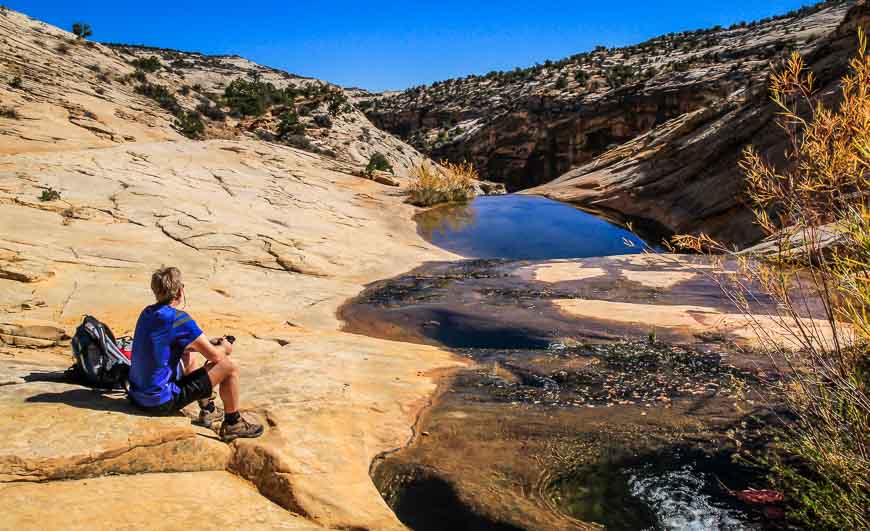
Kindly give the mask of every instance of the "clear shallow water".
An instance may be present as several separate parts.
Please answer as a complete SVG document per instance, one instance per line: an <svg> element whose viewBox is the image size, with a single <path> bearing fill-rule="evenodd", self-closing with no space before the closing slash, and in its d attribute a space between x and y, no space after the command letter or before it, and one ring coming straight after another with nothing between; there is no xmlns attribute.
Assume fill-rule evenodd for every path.
<svg viewBox="0 0 870 531"><path fill-rule="evenodd" d="M720 481L734 488L746 488L753 475L752 471L731 462L722 456L706 456L699 452L686 452L675 449L637 459L631 464L603 461L578 470L560 479L553 485L568 512L577 518L602 524L609 530L737 531L764 528L752 508L740 502L726 492Z"/></svg>
<svg viewBox="0 0 870 531"><path fill-rule="evenodd" d="M644 241L631 232L572 206L542 197L518 195L480 196L466 204L455 204L434 208L417 215L418 229L427 240L445 249L467 257L541 260L542 259L577 258L637 253L645 249Z"/></svg>

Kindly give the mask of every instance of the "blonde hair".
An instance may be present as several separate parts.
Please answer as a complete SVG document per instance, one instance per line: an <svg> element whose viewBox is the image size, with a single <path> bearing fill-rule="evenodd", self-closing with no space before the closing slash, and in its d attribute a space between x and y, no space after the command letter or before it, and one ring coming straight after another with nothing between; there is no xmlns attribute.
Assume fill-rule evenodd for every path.
<svg viewBox="0 0 870 531"><path fill-rule="evenodd" d="M179 297L183 286L180 269L173 267L161 267L152 274L151 283L151 288L158 303L166 304Z"/></svg>

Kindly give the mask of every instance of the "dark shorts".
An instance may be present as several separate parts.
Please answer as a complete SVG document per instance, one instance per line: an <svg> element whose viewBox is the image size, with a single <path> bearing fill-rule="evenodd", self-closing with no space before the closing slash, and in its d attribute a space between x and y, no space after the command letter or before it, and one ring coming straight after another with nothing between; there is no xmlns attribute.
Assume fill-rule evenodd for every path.
<svg viewBox="0 0 870 531"><path fill-rule="evenodd" d="M195 401L211 397L213 389L205 367L201 367L180 379L176 384L179 388L179 393L174 395L172 399L160 405L149 407L140 406L140 408L149 413L155 415L168 415L176 412Z"/></svg>

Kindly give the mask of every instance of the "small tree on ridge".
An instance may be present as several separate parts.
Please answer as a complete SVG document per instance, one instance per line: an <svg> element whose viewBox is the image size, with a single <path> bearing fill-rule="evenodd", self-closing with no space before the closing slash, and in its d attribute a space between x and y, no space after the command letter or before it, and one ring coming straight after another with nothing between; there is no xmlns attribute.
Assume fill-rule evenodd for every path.
<svg viewBox="0 0 870 531"><path fill-rule="evenodd" d="M93 33L90 24L79 22L77 22L72 25L72 32L80 39L89 38Z"/></svg>

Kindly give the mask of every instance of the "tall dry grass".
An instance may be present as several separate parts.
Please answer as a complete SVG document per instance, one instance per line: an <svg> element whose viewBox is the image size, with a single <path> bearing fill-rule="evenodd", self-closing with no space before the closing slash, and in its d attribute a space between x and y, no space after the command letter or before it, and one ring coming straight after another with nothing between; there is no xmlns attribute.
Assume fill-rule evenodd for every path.
<svg viewBox="0 0 870 531"><path fill-rule="evenodd" d="M433 165L427 162L422 162L413 168L411 174L413 180L409 189L409 202L417 206L430 206L441 203L466 201L474 197L474 187L479 178L478 172L470 162L454 163L444 161L439 165Z"/></svg>
<svg viewBox="0 0 870 531"><path fill-rule="evenodd" d="M860 30L858 52L850 63L850 71L842 80L842 99L837 107L824 106L816 90L814 77L797 53L771 79L772 100L779 108L779 123L791 140L784 167L776 168L751 147L745 150L741 165L758 224L769 234L770 243L764 256L739 255L739 273L725 291L755 324L759 341L781 373L775 391L789 411L769 449L763 454L754 453L755 462L767 467L774 483L788 495L790 519L808 528L870 529L870 312L870 106L870 61L865 34ZM697 251L729 254L726 248L704 235L677 237L677 244ZM772 297L775 327L758 315L759 299L753 290L758 286ZM813 322L805 318L811 315L822 318Z"/></svg>

